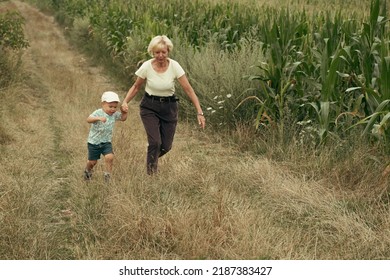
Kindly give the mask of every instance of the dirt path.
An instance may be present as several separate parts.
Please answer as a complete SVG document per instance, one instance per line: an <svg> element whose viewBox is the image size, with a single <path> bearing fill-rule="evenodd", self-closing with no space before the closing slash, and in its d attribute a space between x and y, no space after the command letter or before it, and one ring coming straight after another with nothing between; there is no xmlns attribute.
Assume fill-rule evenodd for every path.
<svg viewBox="0 0 390 280"><path fill-rule="evenodd" d="M20 221L10 218L9 233L20 232L7 250L6 254L12 258L38 258L60 259L77 258L77 250L74 240L78 233L74 220L74 205L79 198L84 204L82 190L75 194L75 186L82 184L82 172L86 158L86 138L88 131L88 125L85 120L90 113L100 106L100 96L104 90L116 90L114 86L98 67L91 66L83 56L71 47L65 38L60 27L56 24L53 18L42 13L35 8L23 2L12 1L26 20L25 27L26 36L30 44L23 57L23 64L28 77L15 94L13 100L16 105L16 109L6 122L13 138L12 144L8 146L3 159L8 165L4 172L10 175L3 183L10 186L20 185L19 191L15 196L24 198L14 205L23 213ZM140 135L132 135L135 144L139 138L139 145L142 145L142 131L136 128L140 122L134 122L134 126ZM26 250L26 246L20 242L23 238L36 245ZM137 110L130 111L130 120L138 119ZM125 126L118 127L119 139ZM38 253L36 248L47 248Z"/></svg>
<svg viewBox="0 0 390 280"><path fill-rule="evenodd" d="M16 221L9 225L9 230L19 232L9 249L8 255L12 258L40 258L59 259L77 258L73 236L77 233L76 226L72 221L73 188L74 182L80 179L82 167L85 161L85 141L87 126L84 120L91 110L99 105L99 98L102 92L111 86L107 78L103 76L98 68L88 66L86 60L71 47L65 39L61 30L54 22L53 18L43 14L36 9L23 2L13 1L17 8L26 20L25 31L31 47L26 51L23 61L28 78L19 97L16 101L17 107L15 116L24 116L14 121L14 138L16 145L13 150L9 149L9 156L17 168L13 172L19 175L20 192L17 196L24 197L19 206L23 222ZM23 239L36 245L26 247L19 241Z"/></svg>

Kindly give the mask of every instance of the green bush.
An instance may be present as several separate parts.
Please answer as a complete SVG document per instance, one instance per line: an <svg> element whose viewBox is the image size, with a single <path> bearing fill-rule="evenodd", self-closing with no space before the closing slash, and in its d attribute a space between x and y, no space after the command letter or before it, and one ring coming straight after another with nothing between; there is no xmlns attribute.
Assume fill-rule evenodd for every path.
<svg viewBox="0 0 390 280"><path fill-rule="evenodd" d="M25 48L29 46L28 42L24 35L23 28L24 20L22 16L17 12L12 11L8 11L4 14L0 14L0 48L17 50Z"/></svg>
<svg viewBox="0 0 390 280"><path fill-rule="evenodd" d="M12 83L15 78L19 68L21 62L20 58L19 51L30 46L24 35L23 28L24 20L20 14L16 12L12 11L8 11L5 13L0 15L0 88L3 88L7 86Z"/></svg>

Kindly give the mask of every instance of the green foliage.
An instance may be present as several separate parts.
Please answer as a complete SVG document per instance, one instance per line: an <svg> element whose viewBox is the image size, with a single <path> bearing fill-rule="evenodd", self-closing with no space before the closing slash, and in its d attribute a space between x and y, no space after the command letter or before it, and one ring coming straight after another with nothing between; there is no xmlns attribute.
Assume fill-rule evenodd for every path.
<svg viewBox="0 0 390 280"><path fill-rule="evenodd" d="M297 135L306 130L315 136L317 145L325 143L330 135L337 137L348 137L353 129L366 134L372 134L377 126L388 127L387 106L378 112L378 107L389 99L389 40L390 36L386 3L379 0L372 0L367 10L371 11L368 15L346 14L344 10L311 11L244 4L234 1L188 1L174 0L166 1L150 0L136 3L120 0L102 0L98 1L80 0L65 1L51 0L51 5L57 13L66 17L65 22L72 23L81 18L89 20L87 43L103 46L106 54L123 66L123 71L126 75L134 73L137 62L147 58L146 47L151 37L160 34L166 34L185 47L179 50L189 56L179 58L190 75L191 82L199 93L203 106L209 109L211 120L232 127L237 123L252 118L256 128L263 127L275 128L281 139L290 126L298 127ZM225 99L227 94L219 94L214 85L217 80L221 89L232 80L231 74L223 76L209 68L209 78L193 70L190 59L196 56L196 52L205 53L207 48L217 46L222 58L227 54L235 55L249 46L254 45L253 52L260 54L251 61L234 61L234 66L241 70L235 74L240 78L246 77L247 81L239 81L238 92L228 95L236 98ZM218 56L213 56L213 61L204 63L218 69ZM187 115L193 115L190 106L183 106ZM341 4L345 8L353 2ZM247 68L239 67L240 63Z"/></svg>
<svg viewBox="0 0 390 280"><path fill-rule="evenodd" d="M18 71L21 61L19 51L30 46L24 35L23 28L24 20L20 14L16 12L12 11L8 11L3 14L0 14L0 88L6 87L14 81L18 75Z"/></svg>
<svg viewBox="0 0 390 280"><path fill-rule="evenodd" d="M387 15L385 7L380 13L380 0L372 1L370 17L368 23L362 23L360 29L352 25L352 21L344 21L339 13L333 18L328 13L313 19L311 25L307 23L303 13L300 18L281 10L281 12L272 15L276 18L274 24L269 18L263 27L263 36L261 38L267 59L259 65L259 75L249 76L249 79L259 80L259 86L254 91L255 95L244 100L257 100L259 107L255 123L256 127L265 122L269 122L269 117L278 127L281 136L285 127L285 112L291 112L296 123L305 124L303 129L317 132L318 143L323 143L330 134L342 137L348 132L350 128L359 129L356 123L367 123L364 134L371 133L375 127L380 126L379 132L388 122L388 106L379 106L387 103L388 97L389 76L388 67L389 32L386 28L389 19L379 14ZM340 117L349 115L357 119L353 123L348 119L341 121ZM302 112L301 108L306 108L306 112Z"/></svg>
<svg viewBox="0 0 390 280"><path fill-rule="evenodd" d="M3 48L17 50L22 49L28 47L28 41L24 38L23 28L24 20L21 15L17 12L12 11L12 12L8 11L4 14L0 14L0 49Z"/></svg>

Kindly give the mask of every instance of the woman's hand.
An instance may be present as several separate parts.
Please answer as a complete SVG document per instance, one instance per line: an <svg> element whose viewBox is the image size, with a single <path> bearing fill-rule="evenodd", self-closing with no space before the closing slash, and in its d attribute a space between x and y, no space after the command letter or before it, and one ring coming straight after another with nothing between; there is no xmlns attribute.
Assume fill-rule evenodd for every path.
<svg viewBox="0 0 390 280"><path fill-rule="evenodd" d="M203 114L198 114L197 117L199 126L203 129L204 129L206 124L206 120Z"/></svg>

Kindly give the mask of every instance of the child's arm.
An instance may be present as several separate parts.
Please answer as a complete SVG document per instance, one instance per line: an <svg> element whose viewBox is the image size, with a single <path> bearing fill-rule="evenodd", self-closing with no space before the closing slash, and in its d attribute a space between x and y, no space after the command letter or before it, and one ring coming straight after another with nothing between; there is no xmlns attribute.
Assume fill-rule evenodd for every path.
<svg viewBox="0 0 390 280"><path fill-rule="evenodd" d="M104 123L106 122L106 117L98 117L94 116L90 116L87 118L87 122L90 123L94 123L98 121L100 121Z"/></svg>

